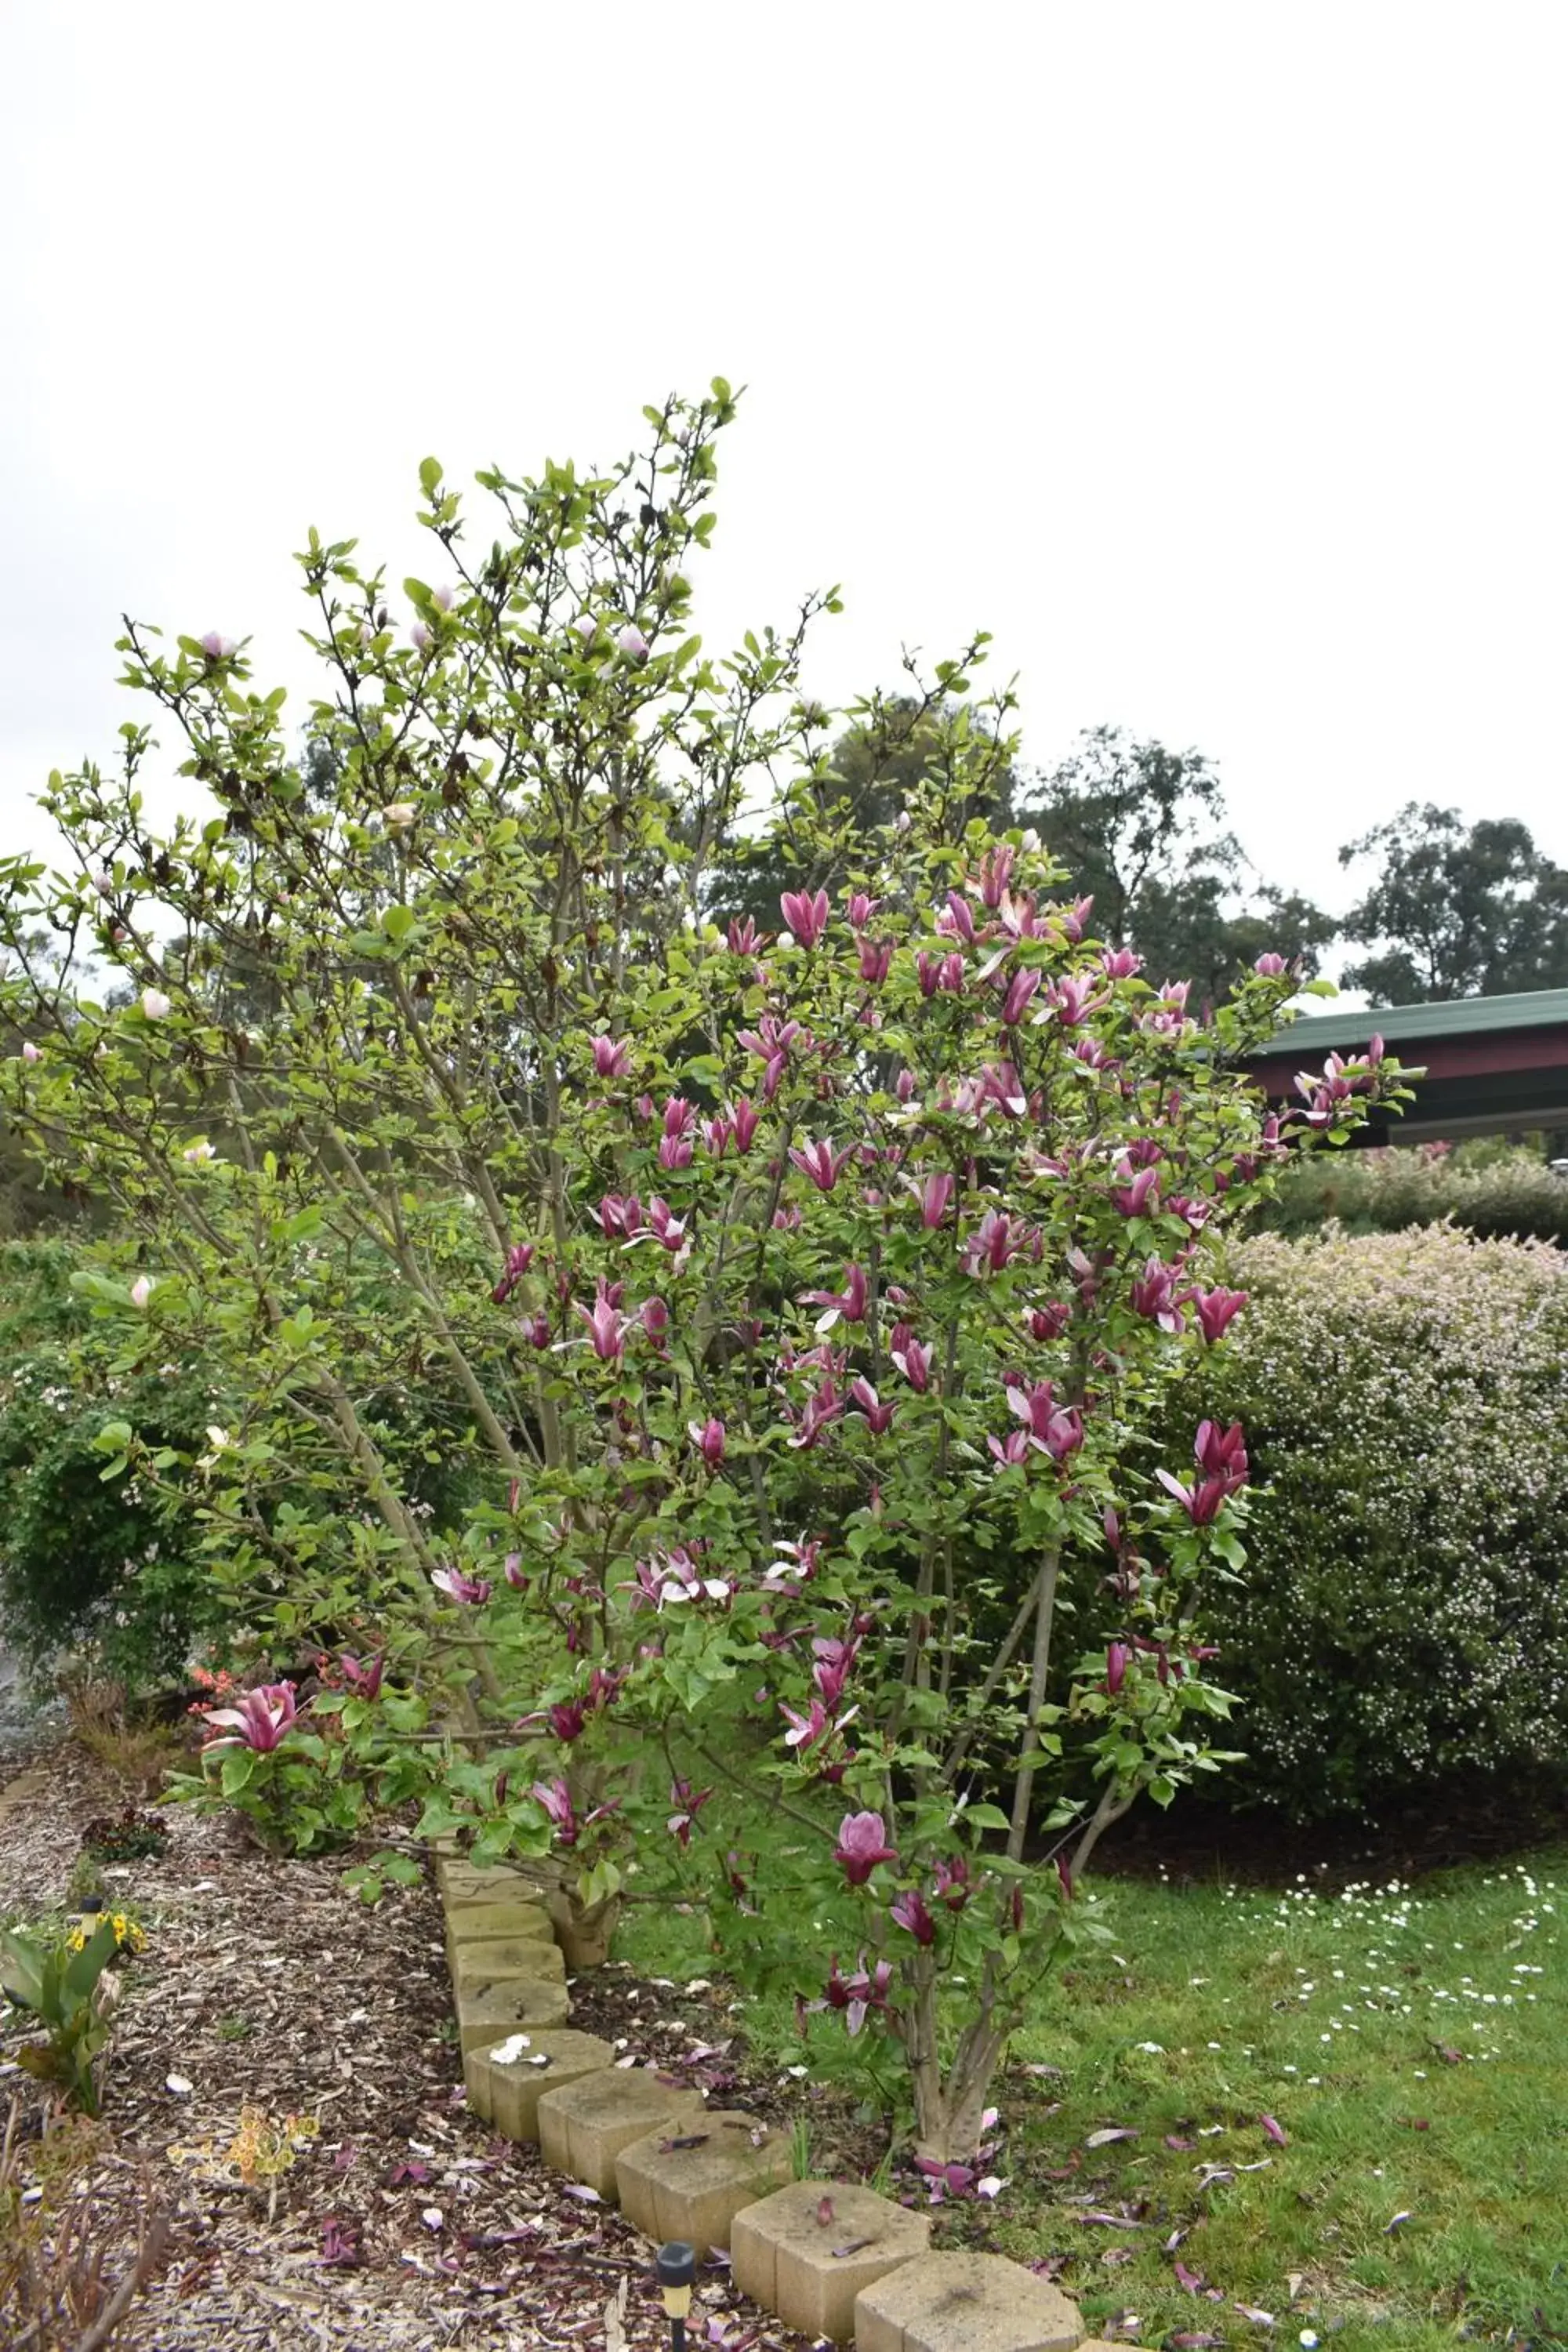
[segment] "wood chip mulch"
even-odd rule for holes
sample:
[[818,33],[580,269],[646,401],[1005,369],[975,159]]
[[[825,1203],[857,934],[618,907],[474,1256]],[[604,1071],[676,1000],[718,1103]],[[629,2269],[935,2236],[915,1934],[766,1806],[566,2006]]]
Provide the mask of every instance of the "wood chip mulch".
[[[115,2352],[430,2352],[438,2347],[602,2347],[602,2352],[653,2352],[669,2343],[647,2246],[620,2217],[467,2114],[434,1889],[393,1890],[371,1910],[341,1885],[342,1863],[278,1862],[238,1842],[233,1825],[173,1807],[163,1853],[103,1868],[108,1897],[143,1925],[146,1950],[121,1967],[122,1986],[104,2083],[103,2116],[66,2200],[102,2252],[106,2288],[129,2273],[150,2208],[167,2215],[170,2240],[160,2272],[113,2334]],[[119,1810],[126,1796],[68,1739],[44,1756],[48,1780],[0,1823],[0,1921],[25,1922],[62,1905],[87,1822]],[[623,2056],[678,2064],[724,2105],[769,2105],[737,2073],[722,1994],[678,1998],[673,1988],[637,1986],[623,1970],[583,1984],[582,2021],[624,2044]],[[693,2345],[732,2352],[802,2352],[805,2342],[738,2297],[719,2263],[702,2273],[691,2326]],[[274,2184],[245,2187],[230,2155],[248,2106],[276,2131],[292,2116],[316,2126]],[[34,2133],[47,2095],[14,2062],[26,2021],[0,2010],[0,2126],[14,2096]]]

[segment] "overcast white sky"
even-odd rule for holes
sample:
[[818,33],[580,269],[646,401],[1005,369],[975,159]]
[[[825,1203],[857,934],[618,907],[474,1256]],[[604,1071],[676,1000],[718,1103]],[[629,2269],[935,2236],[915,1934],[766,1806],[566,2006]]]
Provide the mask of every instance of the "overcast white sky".
[[1521,0],[1089,5],[1014,0],[573,6],[526,0],[270,0],[268,7],[0,1],[0,850],[45,845],[29,797],[52,765],[113,750],[117,614],[254,637],[264,678],[304,683],[291,554],[311,522],[405,565],[419,457],[530,471],[545,454],[604,457],[637,436],[641,404],[723,373],[750,389],[728,443],[716,549],[698,576],[710,644],[837,579],[848,611],[823,625],[815,685],[829,698],[892,678],[902,643],[945,654],[977,625],[996,633],[995,668],[1021,673],[1026,755],[1051,763],[1086,725],[1111,721],[1214,756],[1258,868],[1343,903],[1335,846],[1413,796],[1523,817],[1568,862],[1562,688],[1568,513],[1566,10]]

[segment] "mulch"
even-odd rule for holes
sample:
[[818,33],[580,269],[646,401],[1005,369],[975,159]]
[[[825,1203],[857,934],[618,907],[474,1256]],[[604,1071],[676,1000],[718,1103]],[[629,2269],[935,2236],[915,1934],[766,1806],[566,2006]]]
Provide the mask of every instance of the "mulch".
[[[467,2113],[434,1889],[392,1890],[373,1910],[342,1886],[342,1863],[278,1862],[240,1843],[233,1824],[174,1808],[163,1854],[104,1868],[107,1895],[147,1928],[146,1952],[126,1965],[105,2081],[102,2124],[72,2185],[111,2284],[128,2272],[150,2207],[167,2214],[171,2239],[162,2270],[112,2337],[118,2352],[433,2352],[436,2347],[596,2347],[648,2352],[669,2342],[646,2243],[619,2218]],[[581,1981],[580,2021],[622,2044],[622,2057],[679,2069],[725,2104],[768,2108],[773,2096],[747,2079],[724,1991],[637,1984],[624,1969]],[[68,1740],[49,1753],[47,1790],[6,1819],[0,1854],[0,1917],[30,1916],[63,1902],[85,1824],[123,1804],[123,1794]],[[700,2281],[691,2340],[758,2352],[800,2352],[805,2342],[742,2302],[718,2263]],[[247,2105],[279,2126],[294,2115],[318,2126],[270,2193],[241,2184],[229,2155]],[[45,2095],[13,2062],[20,2024],[0,2028],[0,2118],[15,2095],[31,2121]]]

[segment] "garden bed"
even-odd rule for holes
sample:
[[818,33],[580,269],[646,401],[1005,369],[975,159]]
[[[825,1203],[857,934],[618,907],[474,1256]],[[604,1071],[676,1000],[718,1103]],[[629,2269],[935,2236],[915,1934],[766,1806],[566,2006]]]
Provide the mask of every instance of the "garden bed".
[[[105,1869],[109,1895],[143,1922],[148,1947],[127,1969],[109,2060],[101,2126],[83,2133],[68,2201],[84,2200],[109,2284],[129,2269],[149,2205],[167,2210],[172,2239],[162,2273],[113,2337],[121,2352],[251,2352],[251,2347],[541,2347],[624,2343],[629,2352],[668,2342],[646,2245],[615,2211],[584,2201],[527,2150],[497,2139],[466,2115],[436,1895],[428,1887],[392,1891],[371,1911],[342,1888],[339,1864],[278,1863],[238,1843],[229,1825],[174,1811],[165,1853]],[[63,1903],[84,1826],[124,1800],[79,1748],[65,1743],[47,1757],[47,1787],[8,1817],[0,1863],[0,1917],[33,1917]],[[319,2124],[276,2186],[244,2187],[227,2158],[247,2105],[280,2126],[291,2114]],[[667,1989],[637,1987],[620,1971],[594,1989],[595,2015],[636,2048],[645,2017],[668,2018]],[[732,2342],[790,2348],[799,2340],[753,2314],[743,2324],[721,2268],[700,2288],[701,2324],[730,2315]],[[0,2041],[0,2115],[15,2093],[35,2112],[41,2095],[14,2065],[15,2032]],[[679,2002],[693,2045],[727,2039],[714,1999]],[[721,2086],[721,2053],[692,2072]],[[668,2058],[669,2037],[643,2037]]]

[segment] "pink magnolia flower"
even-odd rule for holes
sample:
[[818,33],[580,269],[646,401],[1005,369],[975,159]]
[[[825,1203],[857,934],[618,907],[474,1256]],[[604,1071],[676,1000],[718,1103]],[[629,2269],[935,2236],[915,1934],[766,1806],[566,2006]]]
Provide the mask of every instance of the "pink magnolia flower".
[[849,1886],[865,1885],[878,1864],[897,1862],[897,1852],[888,1844],[884,1822],[880,1812],[865,1811],[843,1816],[834,1858],[841,1864]]
[[602,1197],[596,1214],[605,1238],[633,1240],[644,1230],[640,1200],[637,1195],[621,1196],[611,1194]]
[[551,1782],[539,1781],[533,1784],[530,1792],[555,1830],[557,1843],[565,1847],[575,1845],[579,1831],[570,1790],[564,1779],[558,1778]]
[[814,1654],[813,1681],[825,1705],[831,1708],[837,1706],[843,1695],[859,1651],[859,1640],[821,1636],[813,1639]]
[[519,1326],[524,1342],[541,1351],[552,1345],[552,1328],[548,1316],[541,1310]]
[[213,630],[205,634],[199,641],[202,650],[208,659],[215,662],[231,657],[237,650],[237,642]]
[[987,850],[982,860],[976,878],[982,901],[988,909],[994,910],[1000,906],[1010,887],[1015,854],[1010,845],[999,844]]
[[1043,1342],[1061,1337],[1068,1328],[1071,1318],[1071,1307],[1064,1302],[1053,1302],[1046,1307],[1030,1308],[1026,1312],[1025,1322],[1030,1337],[1037,1341]]
[[1184,1300],[1195,1295],[1179,1291],[1180,1271],[1152,1255],[1146,1261],[1143,1273],[1130,1285],[1130,1300],[1134,1312],[1158,1324],[1162,1328],[1173,1333],[1184,1328]]
[[298,1718],[294,1685],[287,1680],[277,1684],[261,1685],[245,1694],[235,1706],[213,1710],[205,1718],[207,1726],[224,1725],[230,1727],[222,1737],[206,1740],[204,1751],[243,1746],[261,1754],[276,1750]]
[[510,1299],[518,1284],[528,1271],[535,1253],[535,1244],[521,1244],[509,1248],[504,1264],[501,1277],[492,1290],[491,1297],[494,1303],[503,1306]]
[[890,1334],[889,1359],[918,1393],[924,1393],[929,1389],[932,1350],[931,1347],[916,1340],[910,1326],[906,1322],[900,1322]]
[[24,1042],[21,1051],[24,1061],[30,1065],[37,1065],[42,1058],[40,1050],[35,1042],[29,1039]]
[[767,1571],[763,1580],[772,1590],[785,1589],[791,1581],[801,1586],[813,1580],[820,1564],[824,1540],[813,1538],[799,1542],[775,1541],[773,1549],[782,1556]]
[[826,1290],[814,1290],[802,1294],[802,1303],[819,1306],[826,1310],[815,1327],[819,1334],[831,1329],[841,1316],[847,1322],[858,1323],[865,1319],[868,1293],[867,1276],[858,1264],[852,1263],[845,1267],[845,1290],[839,1294]]
[[859,1970],[848,1979],[841,1976],[837,1955],[833,1957],[824,1995],[805,2005],[811,2011],[836,2011],[845,2015],[847,2030],[851,2038],[859,2033],[870,2009],[885,2010],[892,1974],[891,1963],[886,1960],[878,1961],[873,1974],[867,1973],[862,1954]]
[[752,918],[748,916],[742,920],[731,918],[727,929],[727,944],[731,953],[748,958],[754,957],[760,950],[762,939]]
[[955,1179],[951,1172],[933,1172],[927,1175],[922,1183],[917,1184],[913,1178],[906,1179],[920,1202],[922,1225],[930,1230],[940,1227],[947,1213],[955,1188]]
[[1005,1438],[999,1439],[994,1434],[987,1434],[987,1446],[1000,1468],[1022,1466],[1027,1463],[1031,1450],[1031,1440],[1027,1431],[1021,1429],[1008,1432]]
[[1289,970],[1286,959],[1277,951],[1268,951],[1257,957],[1253,969],[1260,976],[1277,978],[1284,975]]
[[586,1712],[584,1702],[579,1697],[552,1705],[546,1712],[546,1720],[552,1735],[564,1744],[571,1744],[582,1736],[585,1727]]
[[598,634],[598,625],[592,614],[584,611],[578,614],[571,625],[577,633],[584,647],[591,644]]
[[1078,1409],[1057,1406],[1051,1382],[1038,1381],[1026,1391],[1014,1384],[1006,1388],[1008,1404],[1016,1418],[1024,1423],[1030,1444],[1058,1462],[1065,1461],[1081,1446],[1084,1438],[1081,1415]]
[[1093,893],[1080,898],[1071,907],[1055,909],[1058,923],[1069,942],[1076,944],[1083,938],[1094,903]]
[[140,1000],[140,1006],[144,1018],[151,1022],[165,1019],[173,1009],[170,998],[161,991],[150,986],[142,991]]
[[875,1388],[865,1377],[856,1377],[850,1387],[850,1397],[863,1413],[871,1435],[882,1435],[889,1428],[894,1418],[896,1408],[894,1404],[881,1402]]
[[734,1137],[733,1122],[726,1114],[720,1113],[704,1120],[702,1127],[703,1140],[710,1156],[715,1160],[723,1160]]
[[1003,1271],[1023,1245],[1023,1237],[1006,1212],[991,1209],[985,1212],[978,1227],[963,1244],[963,1258],[968,1272],[978,1275]]
[[671,1785],[670,1802],[676,1809],[668,1819],[667,1827],[684,1850],[689,1847],[692,1830],[697,1825],[698,1816],[703,1806],[713,1799],[715,1792],[712,1788],[694,1791],[691,1781],[678,1778]]
[[504,1558],[502,1565],[503,1577],[510,1587],[518,1591],[527,1591],[530,1580],[524,1571],[522,1555],[517,1552],[509,1552]]
[[890,1907],[891,1916],[897,1924],[913,1936],[918,1945],[927,1948],[935,1942],[936,1925],[919,1889],[910,1889],[901,1894]]
[[587,1327],[591,1347],[599,1360],[618,1364],[622,1361],[627,1318],[601,1296],[591,1309],[576,1302],[574,1310]]
[[595,1074],[600,1078],[606,1079],[625,1075],[629,1066],[631,1046],[629,1040],[617,1040],[606,1034],[595,1034],[590,1042]]
[[1215,1421],[1205,1420],[1199,1426],[1194,1444],[1194,1461],[1206,1475],[1224,1477],[1234,1490],[1238,1490],[1247,1484],[1249,1467],[1242,1424],[1235,1422],[1223,1430]]
[[641,630],[634,624],[627,623],[617,634],[616,642],[619,652],[629,660],[640,663],[648,656],[648,643]]
[[852,929],[858,931],[864,929],[882,903],[880,899],[871,898],[862,890],[854,890],[847,895],[846,908],[847,918]]
[[490,1599],[493,1588],[488,1580],[468,1575],[458,1568],[438,1568],[431,1572],[430,1582],[455,1601],[465,1605],[481,1605]]
[[810,1703],[809,1712],[804,1716],[787,1703],[780,1702],[780,1710],[787,1719],[791,1727],[785,1734],[785,1745],[803,1756],[816,1745],[840,1730],[856,1717],[858,1709],[851,1709],[836,1720],[820,1697],[814,1697]]
[[688,1424],[688,1433],[710,1469],[717,1470],[723,1461],[726,1448],[726,1429],[722,1419],[710,1415],[705,1422],[690,1421]]
[[1230,1324],[1247,1303],[1248,1296],[1245,1291],[1234,1291],[1218,1286],[1208,1291],[1194,1291],[1191,1295],[1192,1304],[1205,1341],[1212,1344],[1221,1339]]
[[950,1910],[959,1911],[967,1904],[972,1891],[970,1866],[966,1856],[961,1853],[948,1860],[938,1861],[935,1867],[935,1891],[938,1897]]
[[823,1193],[833,1192],[845,1165],[851,1155],[847,1145],[836,1152],[828,1139],[812,1139],[803,1148],[791,1147],[789,1155],[791,1161]]
[[423,621],[418,621],[410,629],[410,639],[415,648],[422,653],[428,651],[434,642],[431,628]]
[[1018,1025],[1041,983],[1042,975],[1037,969],[1031,968],[1016,971],[1010,980],[1004,999],[1001,1017],[1004,1026],[1011,1027]]
[[736,1103],[731,1117],[737,1149],[742,1154],[749,1152],[760,1121],[760,1116],[753,1104],[742,1097]]
[[381,1653],[363,1659],[343,1652],[336,1660],[337,1671],[345,1687],[355,1696],[367,1700],[373,1700],[380,1694],[386,1661]]
[[1123,1216],[1152,1215],[1158,1211],[1158,1168],[1151,1166],[1141,1169],[1131,1175],[1131,1181],[1114,1188],[1111,1195],[1114,1205]]
[[790,1417],[795,1423],[788,1441],[792,1448],[808,1450],[816,1444],[822,1434],[844,1412],[844,1402],[830,1373],[824,1373],[820,1382],[797,1416],[791,1411]]
[[644,1300],[637,1310],[637,1317],[646,1336],[656,1348],[662,1348],[668,1334],[669,1323],[669,1310],[665,1301],[656,1294]]
[[1129,948],[1104,950],[1100,960],[1101,968],[1107,977],[1112,980],[1122,980],[1136,976],[1142,969],[1142,958]]
[[1111,1642],[1106,1649],[1107,1667],[1105,1685],[1108,1694],[1114,1698],[1121,1690],[1132,1653],[1129,1645],[1120,1642]]
[[858,973],[861,980],[869,985],[877,986],[886,982],[890,969],[893,949],[892,940],[874,940],[861,933],[856,933],[856,939],[858,959]]
[[813,894],[805,892],[786,892],[781,895],[780,905],[784,921],[800,946],[808,950],[815,948],[826,928],[830,911],[828,896],[824,888]]
[[137,1277],[131,1286],[130,1296],[132,1304],[140,1309],[144,1309],[149,1303],[154,1286],[151,1278],[144,1275]]
[[661,1196],[655,1195],[648,1202],[647,1231],[668,1251],[674,1255],[681,1249],[686,1240],[685,1220],[677,1217]]
[[975,939],[975,929],[973,912],[966,898],[957,889],[949,889],[945,910],[937,916],[937,931],[960,939],[967,945],[973,945]]

